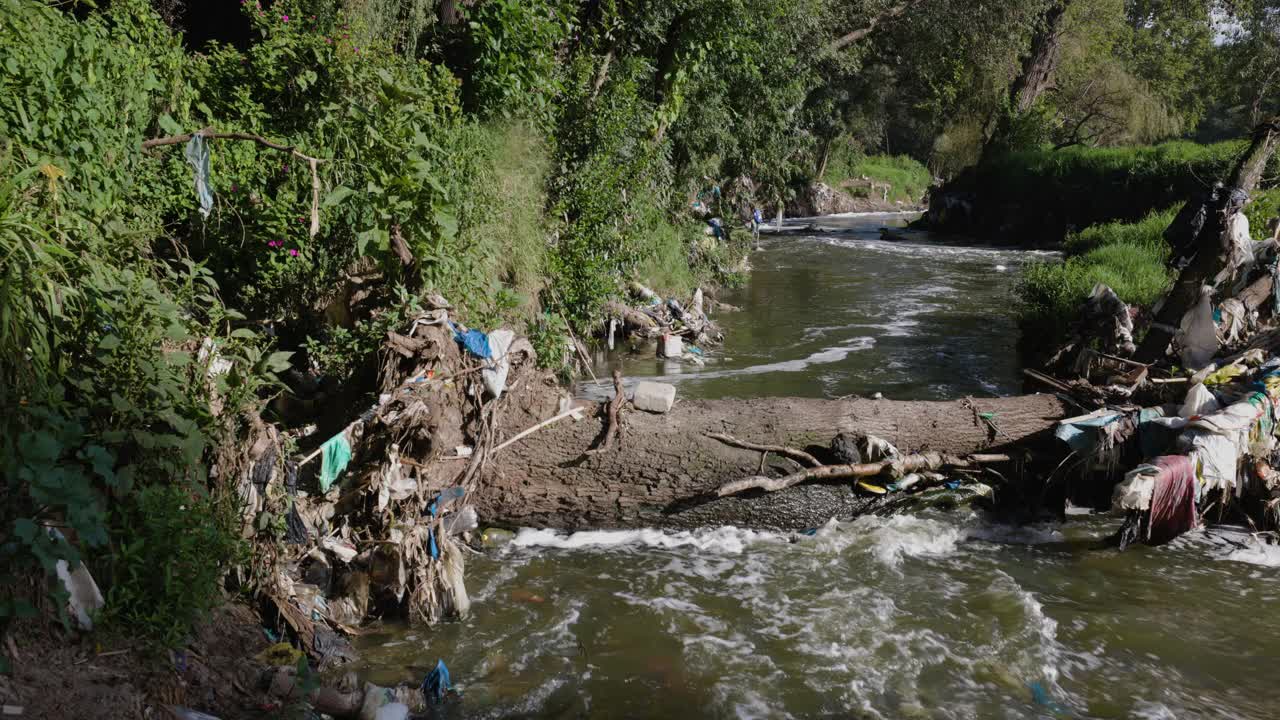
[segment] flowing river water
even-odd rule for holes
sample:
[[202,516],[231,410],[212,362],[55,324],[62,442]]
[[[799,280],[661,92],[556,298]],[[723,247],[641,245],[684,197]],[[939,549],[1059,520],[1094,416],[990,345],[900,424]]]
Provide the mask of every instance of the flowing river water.
[[[997,524],[968,509],[833,523],[796,536],[725,527],[686,532],[648,530],[565,533],[525,528],[504,546],[470,558],[466,572],[474,609],[466,620],[429,629],[390,628],[361,638],[361,675],[379,684],[418,683],[439,657],[447,662],[463,698],[445,712],[451,717],[630,718],[648,717],[797,718],[1275,718],[1280,700],[1280,640],[1272,614],[1280,611],[1280,555],[1236,531],[1195,532],[1161,548],[1109,549],[1102,541],[1119,523],[1106,515],[1071,515],[1066,522],[1015,528]],[[682,396],[843,395],[882,392],[889,398],[933,398],[1019,391],[1010,292],[1026,253],[879,241],[876,229],[892,217],[826,219],[837,231],[766,238],[748,285],[725,299],[743,310],[721,318],[728,342],[702,369],[672,368],[648,358],[610,357],[596,372],[620,361],[630,377],[650,375],[677,382]]]

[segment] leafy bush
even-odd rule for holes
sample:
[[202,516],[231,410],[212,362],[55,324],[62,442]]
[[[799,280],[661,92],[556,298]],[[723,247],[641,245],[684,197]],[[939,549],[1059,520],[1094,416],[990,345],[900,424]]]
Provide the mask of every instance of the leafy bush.
[[571,32],[576,5],[564,0],[492,0],[475,4],[468,13],[474,55],[469,75],[468,94],[481,117],[530,118],[543,125],[554,120],[554,103],[563,89],[555,50]]
[[240,513],[231,493],[209,494],[204,488],[158,485],[141,489],[129,504],[117,507],[115,521],[117,537],[104,575],[110,582],[104,620],[127,635],[165,647],[177,647],[187,642],[191,626],[223,600],[216,590],[223,573],[245,558],[246,545],[238,537]]
[[1280,188],[1258,191],[1253,194],[1251,201],[1245,208],[1245,214],[1249,218],[1251,232],[1255,240],[1261,240],[1266,239],[1265,235],[1268,222],[1275,218],[1280,218]]
[[647,130],[652,117],[650,104],[641,99],[635,78],[645,72],[644,66],[636,63],[616,70],[609,104],[594,104],[586,100],[566,105],[556,133],[555,162],[563,170],[550,181],[551,217],[560,221],[555,231],[558,238],[548,252],[548,272],[556,281],[552,302],[576,328],[594,325],[605,301],[616,294],[641,260],[659,214],[653,210],[666,204],[656,200],[656,189],[665,186],[665,165],[656,145],[649,141]]
[[[137,145],[163,108],[188,104],[191,93],[179,82],[183,60],[179,44],[141,0],[119,0],[108,13],[91,13],[82,22],[42,4],[4,0],[0,24],[0,254],[6,258],[0,290],[0,405],[8,410],[0,422],[0,464],[4,469],[6,500],[0,525],[3,573],[11,576],[36,566],[51,574],[58,559],[100,566],[116,556],[114,542],[129,532],[121,519],[145,510],[140,503],[153,492],[201,493],[206,485],[205,450],[234,433],[239,412],[250,407],[284,361],[251,332],[229,328],[240,316],[222,305],[219,285],[202,265],[156,251],[170,246],[162,231],[168,211],[191,198],[189,175],[178,190],[162,167],[142,156]],[[163,599],[139,593],[129,608],[157,625],[185,623]],[[233,542],[217,518],[197,511],[186,518],[188,529]],[[205,580],[221,572],[217,553],[194,555],[191,571]],[[212,353],[201,353],[202,338],[210,338],[232,370],[211,375]],[[212,586],[188,590],[210,594]]]

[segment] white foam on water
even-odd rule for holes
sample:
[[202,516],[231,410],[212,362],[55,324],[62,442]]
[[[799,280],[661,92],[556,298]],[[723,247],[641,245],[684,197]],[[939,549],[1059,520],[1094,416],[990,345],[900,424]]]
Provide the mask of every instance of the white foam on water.
[[1224,560],[1251,564],[1265,567],[1280,568],[1280,546],[1259,544],[1245,549],[1236,549],[1223,556]]
[[1178,715],[1171,710],[1167,705],[1159,702],[1143,700],[1138,700],[1131,709],[1132,717],[1139,720],[1178,720]]
[[[804,358],[759,365],[755,365],[740,369],[708,370],[690,367],[687,372],[629,379],[623,382],[628,388],[641,380],[670,383],[677,383],[684,380],[705,380],[740,376],[789,372],[801,372],[814,365],[830,364],[841,362],[851,354],[872,349],[876,343],[875,337],[854,337],[840,345],[815,352]],[[602,393],[607,391],[607,397],[612,397],[612,385],[589,383],[581,386],[582,392],[599,397],[605,397]]]
[[510,544],[517,547],[542,547],[562,549],[576,549],[594,547],[646,547],[673,548],[690,547],[702,550],[734,554],[741,553],[751,544],[761,542],[777,542],[786,540],[783,536],[769,532],[746,530],[730,526],[692,531],[667,531],[651,529],[599,531],[584,531],[568,534],[553,530],[522,528]]
[[955,245],[928,242],[888,241],[842,234],[838,235],[805,235],[802,240],[833,246],[863,250],[891,255],[902,255],[915,258],[927,258],[934,261],[952,258],[961,260],[998,259],[1004,263],[1019,264],[1031,259],[1043,260],[1061,257],[1061,253],[1056,251],[1012,250],[1007,248]]
[[897,515],[889,517],[862,516],[850,523],[828,523],[818,534],[821,543],[842,549],[855,546],[869,550],[884,566],[895,569],[899,567],[905,558],[924,557],[943,557],[954,553],[963,535],[959,528],[939,521],[908,515]]

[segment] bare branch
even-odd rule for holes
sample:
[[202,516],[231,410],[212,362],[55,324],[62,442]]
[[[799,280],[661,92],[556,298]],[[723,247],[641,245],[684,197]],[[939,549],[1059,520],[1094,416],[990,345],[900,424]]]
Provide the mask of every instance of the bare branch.
[[852,31],[831,42],[825,49],[829,52],[836,52],[850,45],[859,41],[871,33],[882,22],[893,19],[921,4],[924,0],[912,0],[889,7],[877,16],[873,17],[866,26]]

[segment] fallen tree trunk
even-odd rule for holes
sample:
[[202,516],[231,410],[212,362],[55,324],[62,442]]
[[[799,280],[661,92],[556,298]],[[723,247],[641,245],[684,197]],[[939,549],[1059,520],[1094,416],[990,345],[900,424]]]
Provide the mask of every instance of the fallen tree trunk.
[[[483,522],[501,525],[565,528],[688,527],[723,525],[796,529],[816,527],[833,517],[847,519],[868,512],[896,498],[868,496],[847,480],[799,485],[774,493],[750,492],[720,499],[716,490],[726,482],[759,474],[760,451],[732,446],[708,435],[723,433],[745,442],[788,446],[822,456],[837,432],[860,432],[883,438],[905,452],[930,452],[946,454],[1005,453],[1017,458],[1036,447],[1051,447],[1051,428],[1072,410],[1053,395],[941,402],[869,400],[848,401],[787,398],[680,402],[665,416],[633,411],[624,414],[622,439],[608,453],[585,454],[606,429],[607,416],[594,406],[584,408],[587,419],[552,424],[497,454],[481,478],[474,497]],[[497,439],[507,438],[557,412],[555,396],[528,393],[518,412],[507,412]],[[771,475],[789,475],[802,467],[793,460],[771,456]]]

